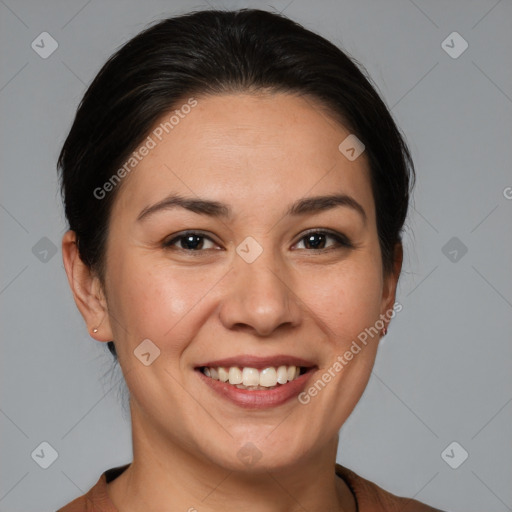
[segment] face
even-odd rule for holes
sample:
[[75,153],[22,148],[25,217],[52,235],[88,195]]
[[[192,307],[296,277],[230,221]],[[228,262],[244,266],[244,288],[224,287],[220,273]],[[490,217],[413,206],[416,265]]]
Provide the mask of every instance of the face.
[[[333,440],[365,389],[375,358],[379,335],[361,342],[361,333],[373,326],[393,307],[397,275],[383,276],[368,164],[364,153],[351,162],[337,147],[351,133],[326,115],[313,100],[281,93],[269,95],[232,94],[196,98],[198,104],[159,140],[122,183],[112,211],[108,242],[105,284],[107,311],[102,326],[106,339],[114,339],[131,397],[132,422],[135,435],[149,435],[161,446],[179,446],[195,456],[227,468],[243,469],[251,455],[267,467],[287,467],[320,452]],[[244,384],[263,388],[242,389]]]

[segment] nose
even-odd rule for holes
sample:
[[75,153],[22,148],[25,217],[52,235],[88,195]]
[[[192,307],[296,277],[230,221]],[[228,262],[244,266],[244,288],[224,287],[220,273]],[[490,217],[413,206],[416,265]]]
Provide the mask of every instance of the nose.
[[227,329],[248,332],[262,337],[271,335],[276,330],[296,327],[300,324],[301,318],[300,300],[293,291],[291,283],[287,282],[286,272],[278,268],[271,256],[264,258],[265,250],[258,259],[251,263],[245,262],[242,258],[236,257],[232,270],[229,274],[229,282],[228,289],[220,308],[220,320]]

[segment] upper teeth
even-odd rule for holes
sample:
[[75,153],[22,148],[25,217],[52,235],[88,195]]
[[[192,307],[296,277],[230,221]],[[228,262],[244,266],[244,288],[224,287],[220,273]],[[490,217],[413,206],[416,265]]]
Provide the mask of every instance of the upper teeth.
[[278,384],[284,384],[297,378],[300,374],[300,367],[283,365],[278,367],[268,367],[260,371],[258,369],[247,367],[240,368],[236,366],[227,368],[223,367],[203,367],[203,373],[209,377],[224,382],[228,382],[233,385],[255,386],[272,387]]

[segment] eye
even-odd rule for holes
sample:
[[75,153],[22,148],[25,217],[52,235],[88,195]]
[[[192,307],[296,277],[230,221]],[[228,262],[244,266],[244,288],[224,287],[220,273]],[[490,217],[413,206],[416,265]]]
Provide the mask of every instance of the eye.
[[[343,248],[352,248],[353,246],[348,238],[340,233],[336,233],[323,230],[309,231],[307,234],[300,239],[297,245],[304,243],[303,249],[311,249],[319,251]],[[327,245],[329,239],[333,240],[335,244]]]
[[176,246],[177,249],[188,251],[198,252],[202,250],[211,249],[215,248],[216,244],[211,239],[205,235],[197,232],[185,232],[163,243],[163,248],[172,248]]

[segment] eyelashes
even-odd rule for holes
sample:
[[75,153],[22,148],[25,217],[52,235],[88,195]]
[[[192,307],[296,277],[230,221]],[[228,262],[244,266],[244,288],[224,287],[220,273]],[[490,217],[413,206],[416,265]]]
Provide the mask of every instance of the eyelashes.
[[[349,249],[354,247],[350,239],[343,234],[329,230],[317,229],[312,229],[301,235],[301,237],[294,245],[304,244],[304,248],[298,250],[304,250],[310,252],[324,253],[328,251],[339,249]],[[166,249],[173,249],[190,253],[198,253],[210,250],[220,250],[218,245],[214,240],[204,233],[197,231],[186,231],[175,236],[163,242],[162,246]],[[335,244],[327,245],[329,239],[333,240]]]
[[185,244],[190,244],[192,247],[177,247],[185,251],[200,252],[201,249],[204,250],[204,240],[208,241],[212,244],[216,245],[214,241],[209,237],[199,232],[191,231],[186,231],[188,232],[179,235],[163,243],[164,248],[173,248],[178,241],[185,242]]
[[[307,240],[307,244],[313,244],[312,251],[322,251],[339,248],[353,248],[353,245],[349,239],[343,234],[326,230],[311,230],[302,235],[298,243],[300,243]],[[329,238],[333,239],[336,245],[325,248],[325,247],[318,248],[314,246],[318,243],[318,238],[324,241]],[[317,239],[316,241],[314,240],[315,236]],[[322,242],[320,240],[320,245]]]

